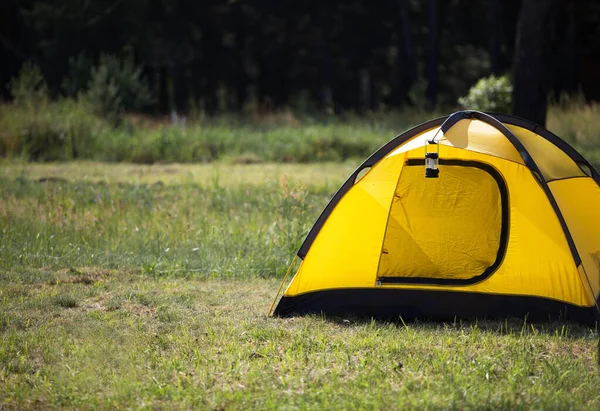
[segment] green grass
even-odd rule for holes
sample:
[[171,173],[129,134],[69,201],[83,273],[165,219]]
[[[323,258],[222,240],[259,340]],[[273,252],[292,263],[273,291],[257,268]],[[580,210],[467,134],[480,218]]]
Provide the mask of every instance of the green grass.
[[600,123],[600,103],[587,104],[582,98],[579,99],[572,99],[561,105],[557,105],[551,106],[548,113],[547,128],[571,144],[598,170],[600,170]]
[[596,337],[590,330],[565,324],[538,326],[513,321],[472,323],[383,323],[344,318],[326,319],[318,317],[276,319],[263,316],[278,284],[273,280],[212,280],[151,277],[134,271],[94,270],[56,270],[18,270],[2,275],[0,369],[0,398],[7,408],[116,408],[291,409],[422,409],[426,408],[481,409],[596,409],[600,406],[599,377],[594,361]]
[[0,171],[0,408],[19,409],[23,408],[263,409],[600,409],[600,371],[597,366],[597,331],[567,323],[535,324],[514,320],[502,322],[396,323],[313,316],[284,319],[265,317],[282,275],[302,239],[328,199],[356,164],[284,165],[171,165],[139,166],[92,163],[32,164],[3,162]]
[[330,196],[356,165],[351,163],[339,164],[323,164],[313,167],[293,165],[236,166],[232,165],[168,166],[126,166],[104,167],[96,163],[12,165],[8,163],[0,168],[0,186],[3,195],[0,199],[0,268],[9,269],[17,265],[58,268],[69,267],[137,268],[154,275],[183,274],[226,277],[273,276],[284,272],[296,250]]
[[[117,126],[99,117],[84,103],[68,99],[49,101],[42,99],[35,104],[0,104],[0,156],[27,160],[46,161],[80,159],[143,164],[170,163],[226,162],[240,164],[273,162],[298,163],[361,161],[395,136],[421,123],[456,110],[451,108],[442,111],[426,112],[415,110],[370,113],[364,116],[349,114],[341,116],[311,116],[288,112],[251,116],[224,115],[205,119],[188,119],[185,124],[164,118],[125,117]],[[600,104],[586,104],[582,101],[575,99],[549,107],[547,128],[572,144],[600,170]]]
[[174,122],[166,118],[125,117],[116,125],[95,115],[91,108],[80,102],[68,99],[56,101],[41,100],[35,104],[0,104],[0,155],[37,161],[81,159],[148,164],[159,162],[178,163],[225,161],[236,163],[289,162],[324,162],[363,159],[398,134],[440,114],[413,110],[391,113],[376,113],[363,117],[354,115],[317,117],[307,116],[297,117],[289,112],[258,116],[222,116],[206,119],[178,120]]

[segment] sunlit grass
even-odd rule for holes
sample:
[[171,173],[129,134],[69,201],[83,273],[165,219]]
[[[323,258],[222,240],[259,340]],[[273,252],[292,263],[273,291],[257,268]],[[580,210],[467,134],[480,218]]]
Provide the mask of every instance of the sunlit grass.
[[64,407],[71,408],[116,408],[289,409],[436,409],[598,409],[600,376],[594,361],[596,338],[591,330],[567,324],[535,325],[517,321],[468,323],[389,323],[343,318],[308,317],[287,319],[267,318],[263,315],[278,285],[275,280],[211,280],[151,277],[137,272],[92,269],[88,270],[27,270],[27,274],[3,274],[0,302],[0,400],[10,408]]
[[173,164],[163,164],[143,165],[127,163],[116,163],[108,166],[104,163],[86,161],[59,163],[31,163],[5,159],[0,161],[0,177],[8,179],[24,179],[41,182],[48,181],[75,181],[85,183],[112,183],[181,185],[192,184],[227,187],[246,185],[252,186],[270,184],[278,184],[284,180],[288,183],[315,186],[329,190],[335,190],[361,162],[361,160],[349,161],[341,163],[317,163],[310,166],[294,163],[233,164],[229,163]]
[[17,409],[35,408],[258,409],[600,409],[600,372],[597,366],[597,331],[567,323],[530,324],[521,320],[438,323],[387,322],[314,316],[283,319],[265,316],[278,287],[279,280],[314,220],[355,164],[238,166],[229,164],[153,166],[109,165],[98,163],[30,164],[3,162],[0,169],[0,408]]
[[3,194],[0,200],[0,267],[7,269],[14,266],[41,267],[73,267],[136,268],[155,275],[186,274],[210,276],[243,277],[280,275],[286,268],[305,235],[325,204],[353,167],[349,164],[326,164],[315,167],[269,165],[263,169],[253,166],[218,165],[214,166],[174,166],[164,167],[126,166],[108,167],[95,163],[59,165],[42,165],[4,164],[0,187]]

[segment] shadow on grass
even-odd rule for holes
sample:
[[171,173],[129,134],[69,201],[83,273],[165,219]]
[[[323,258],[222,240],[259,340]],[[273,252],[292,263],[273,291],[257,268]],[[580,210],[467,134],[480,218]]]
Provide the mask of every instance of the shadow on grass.
[[380,319],[371,317],[328,315],[313,316],[327,322],[344,326],[362,326],[374,324],[381,325],[392,325],[400,328],[415,329],[434,332],[439,331],[455,330],[471,332],[475,330],[500,335],[517,335],[521,336],[538,334],[576,340],[595,338],[599,337],[599,326],[586,326],[574,322],[561,320],[555,321],[531,321],[526,318],[520,318],[514,317],[502,319],[474,318],[465,319],[457,318],[453,321],[445,321],[426,318],[415,318],[408,320],[402,318],[394,319]]

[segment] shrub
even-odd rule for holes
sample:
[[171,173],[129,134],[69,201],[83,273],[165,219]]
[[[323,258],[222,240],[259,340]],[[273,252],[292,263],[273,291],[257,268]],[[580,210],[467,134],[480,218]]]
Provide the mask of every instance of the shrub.
[[11,156],[21,156],[27,159],[47,161],[80,158],[93,158],[98,156],[97,148],[101,140],[110,129],[106,121],[95,115],[90,107],[82,102],[78,102],[70,98],[66,98],[58,101],[43,100],[31,105],[5,105],[0,108],[0,155]]
[[19,156],[33,160],[61,160],[94,156],[96,147],[101,134],[108,129],[106,122],[94,114],[92,108],[84,102],[69,98],[52,101],[47,97],[47,89],[45,80],[39,68],[29,63],[23,66],[19,74],[8,83],[15,103],[0,107],[0,156]]
[[122,61],[115,56],[103,55],[100,59],[99,64],[91,70],[87,91],[83,95],[85,99],[96,107],[101,115],[114,119],[124,111],[140,111],[152,104],[153,100],[149,87],[142,75],[142,69],[134,64],[133,60],[129,58]]
[[26,62],[19,72],[17,76],[10,80],[8,87],[15,104],[23,105],[24,104],[36,104],[43,100],[47,100],[47,86],[43,75],[39,67],[30,62]]
[[62,90],[68,96],[75,98],[81,93],[85,93],[88,88],[94,63],[92,59],[82,53],[75,58],[69,58],[69,67],[68,74],[62,81]]
[[497,77],[493,75],[489,77],[480,79],[469,91],[466,96],[459,98],[458,102],[461,107],[465,109],[472,109],[489,112],[510,113],[512,102],[512,84],[507,76]]

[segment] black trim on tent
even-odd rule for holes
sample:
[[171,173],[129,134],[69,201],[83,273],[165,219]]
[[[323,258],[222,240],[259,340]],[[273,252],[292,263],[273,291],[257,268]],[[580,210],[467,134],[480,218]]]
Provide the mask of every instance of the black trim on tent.
[[[454,125],[459,121],[465,119],[476,119],[486,123],[495,128],[503,134],[515,148],[518,151],[526,166],[535,173],[537,172],[541,178],[542,174],[534,160],[521,142],[504,124],[488,114],[481,112],[468,110],[451,114],[442,127],[442,131],[445,133]],[[449,123],[449,127],[445,125]]]
[[519,117],[504,114],[488,113],[490,115],[496,118],[503,123],[521,127],[541,136],[553,144],[560,149],[572,159],[577,164],[581,167],[581,165],[587,166],[591,172],[591,176],[600,187],[600,173],[576,150],[572,146],[550,131],[532,122]]
[[585,178],[590,178],[590,176],[588,175],[584,175],[580,176],[571,176],[559,178],[549,179],[548,178],[547,183],[551,183],[556,181],[560,181],[576,179]]
[[[334,208],[347,191],[353,186],[356,176],[362,169],[372,166],[390,152],[414,136],[432,128],[442,125],[446,131],[459,121],[463,119],[477,119],[489,124],[497,129],[510,141],[520,154],[525,164],[529,168],[548,198],[558,218],[568,243],[576,265],[580,265],[581,260],[563,216],[553,195],[534,160],[520,141],[501,121],[491,115],[476,111],[468,110],[454,113],[447,117],[438,118],[422,124],[398,136],[383,146],[372,155],[360,166],[355,171],[341,187],[327,205],[309,232],[297,254],[300,258],[304,259],[316,236]],[[572,157],[576,151],[557,136],[538,126],[531,128],[532,124],[518,118],[507,115],[496,115],[498,118],[502,118],[506,123],[526,128],[536,133],[556,145]],[[598,176],[598,174],[588,162],[583,160],[586,165]],[[577,153],[576,158],[584,159],[581,155]]]
[[335,194],[320,215],[306,237],[297,254],[303,260],[316,236],[334,208],[347,191],[353,186],[357,176],[364,168],[371,167],[393,150],[411,138],[427,130],[440,126],[447,117],[440,117],[417,126],[399,135],[384,145],[374,153],[355,170]]
[[[581,263],[581,259],[569,229],[554,196],[535,161],[521,142],[504,124],[495,118],[487,114],[476,111],[467,111],[466,113],[479,120],[487,123],[499,130],[513,145],[517,150],[521,156],[525,164],[530,170],[544,191],[560,223],[569,246],[571,252],[577,266]],[[460,113],[451,114],[451,117]],[[448,121],[452,120],[449,117]]]
[[595,326],[597,318],[597,310],[595,306],[583,307],[556,300],[533,296],[491,294],[487,293],[389,288],[370,288],[332,289],[311,292],[291,297],[282,297],[273,315],[282,317],[307,314],[348,315],[370,318],[411,320],[416,318],[452,321],[458,318],[464,319],[481,318],[495,319],[515,317],[525,318],[529,321],[546,321],[561,320],[572,321],[589,326]]
[[[496,182],[500,193],[501,203],[501,226],[499,246],[495,261],[480,274],[470,278],[459,279],[451,278],[391,276],[387,277],[385,275],[376,279],[383,284],[416,284],[439,285],[452,285],[461,286],[474,284],[483,281],[492,275],[498,268],[501,264],[505,256],[508,243],[509,223],[509,209],[508,192],[506,184],[501,174],[492,166],[482,162],[470,160],[446,159],[440,159],[439,164],[443,166],[451,166],[474,167],[486,172],[492,176]],[[409,166],[424,166],[426,160],[422,159],[408,159],[406,163]]]

